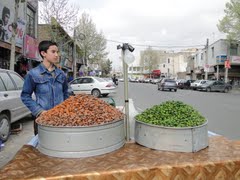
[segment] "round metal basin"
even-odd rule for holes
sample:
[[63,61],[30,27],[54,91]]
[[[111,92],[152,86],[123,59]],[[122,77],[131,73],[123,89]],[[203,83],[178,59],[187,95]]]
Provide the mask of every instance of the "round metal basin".
[[78,127],[62,127],[38,125],[38,133],[39,141],[38,148],[40,152],[47,155],[55,157],[68,158],[73,158],[94,156],[103,154],[111,152],[118,149],[124,145],[125,143],[124,124],[123,120],[116,121],[106,124],[96,126]]
[[207,147],[209,143],[208,142],[208,137],[207,122],[202,125],[194,127],[187,127],[183,128],[171,127],[160,126],[149,124],[136,120],[135,123],[135,140],[137,143],[149,148],[159,150],[171,151],[180,152],[196,152]]

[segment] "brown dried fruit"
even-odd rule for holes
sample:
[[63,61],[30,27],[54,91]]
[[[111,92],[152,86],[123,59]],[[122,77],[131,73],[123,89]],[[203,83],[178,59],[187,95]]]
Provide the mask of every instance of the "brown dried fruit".
[[103,124],[123,119],[125,115],[117,109],[110,105],[104,101],[91,95],[81,94],[77,94],[79,95],[72,96],[60,104],[49,110],[45,113],[39,116],[36,120],[38,124],[50,126],[91,126]]

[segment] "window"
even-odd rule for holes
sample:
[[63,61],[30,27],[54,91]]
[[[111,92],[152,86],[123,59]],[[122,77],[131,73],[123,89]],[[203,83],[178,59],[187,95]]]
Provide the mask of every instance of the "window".
[[15,90],[15,87],[10,77],[7,73],[3,72],[0,72],[0,76],[4,83],[7,90],[8,91]]
[[26,33],[29,35],[33,37],[35,37],[35,11],[34,11],[29,7],[27,7],[27,22]]
[[16,74],[14,73],[10,73],[10,74],[14,81],[16,85],[18,90],[21,90],[23,86],[24,81],[23,80],[23,79]]
[[168,63],[170,63],[170,59],[168,57]]
[[0,93],[2,91],[6,91],[6,89],[0,76]]
[[81,83],[85,84],[90,83],[94,82],[93,81],[92,78],[83,78]]
[[230,47],[230,56],[237,56],[238,54],[238,44],[231,44]]
[[211,50],[212,54],[212,58],[214,58],[214,47],[212,47]]

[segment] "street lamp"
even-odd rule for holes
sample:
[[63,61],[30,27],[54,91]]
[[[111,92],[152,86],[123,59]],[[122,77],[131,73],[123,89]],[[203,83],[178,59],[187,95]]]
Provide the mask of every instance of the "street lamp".
[[124,118],[125,126],[126,140],[129,141],[130,139],[130,131],[129,114],[129,107],[128,90],[128,65],[132,63],[134,60],[134,56],[129,52],[133,52],[134,50],[134,49],[131,45],[127,43],[123,43],[122,47],[121,45],[119,45],[117,46],[117,50],[122,49],[122,60],[123,64],[124,78],[124,90],[125,108],[125,114]]

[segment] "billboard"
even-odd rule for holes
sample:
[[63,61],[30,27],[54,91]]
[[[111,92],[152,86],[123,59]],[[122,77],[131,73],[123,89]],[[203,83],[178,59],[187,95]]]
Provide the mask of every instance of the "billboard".
[[[1,1],[0,3],[0,40],[11,44],[12,30],[12,24],[14,21],[15,12],[12,6],[11,8],[10,5],[3,5]],[[16,46],[21,47],[21,49],[23,45],[23,41],[26,25],[26,21],[20,18],[17,21],[17,25],[16,42]],[[13,0],[13,4],[14,6],[14,2]]]
[[38,48],[38,44],[37,39],[35,39],[30,36],[26,35],[25,38],[24,48],[25,52],[24,51],[24,56],[27,58],[38,60],[39,59]]

